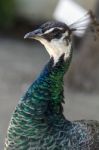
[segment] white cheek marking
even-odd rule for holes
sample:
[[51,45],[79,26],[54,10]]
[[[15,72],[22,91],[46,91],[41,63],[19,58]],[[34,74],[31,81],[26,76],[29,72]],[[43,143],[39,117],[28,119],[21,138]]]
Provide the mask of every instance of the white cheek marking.
[[43,33],[46,34],[50,33],[55,29],[63,30],[61,29],[63,28],[56,27],[57,28],[52,28],[48,30],[45,32]]
[[71,42],[67,45],[66,41],[62,39],[65,39],[63,38],[68,34],[66,33],[65,32],[64,36],[63,35],[61,39],[55,39],[51,40],[51,42],[46,41],[48,40],[42,39],[40,40],[43,45],[44,45],[48,52],[51,58],[53,55],[55,63],[58,62],[59,59],[62,54],[65,54],[64,59],[65,61],[67,57],[68,58],[70,56],[71,46]]
[[53,28],[50,29],[44,32],[44,34],[47,34],[53,31],[55,29]]
[[63,39],[69,35],[68,31],[67,30],[64,34],[63,32],[62,39]]

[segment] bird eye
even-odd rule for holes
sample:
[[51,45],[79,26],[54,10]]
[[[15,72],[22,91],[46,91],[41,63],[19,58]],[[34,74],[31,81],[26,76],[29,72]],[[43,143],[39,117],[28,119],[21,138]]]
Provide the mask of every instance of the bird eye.
[[62,36],[61,31],[62,30],[56,29],[53,30],[53,35],[54,37],[59,39],[60,37],[61,39],[61,34]]

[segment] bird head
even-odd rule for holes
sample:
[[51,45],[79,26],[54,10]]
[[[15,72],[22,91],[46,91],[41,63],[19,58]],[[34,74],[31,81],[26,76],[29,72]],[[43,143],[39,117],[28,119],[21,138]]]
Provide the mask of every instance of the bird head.
[[26,38],[35,39],[39,41],[44,45],[50,56],[51,57],[53,57],[55,62],[57,62],[60,57],[64,54],[64,58],[65,60],[68,56],[69,58],[71,47],[71,41],[72,29],[69,28],[65,23],[54,21],[50,21],[46,23],[45,23],[42,25],[37,29],[31,32],[27,33],[24,37],[26,40]]

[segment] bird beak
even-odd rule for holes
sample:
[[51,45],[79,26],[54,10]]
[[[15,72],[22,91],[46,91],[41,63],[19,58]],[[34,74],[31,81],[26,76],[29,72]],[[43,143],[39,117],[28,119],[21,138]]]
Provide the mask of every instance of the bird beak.
[[24,39],[28,38],[33,39],[38,39],[36,38],[41,37],[42,33],[42,30],[41,29],[37,29],[33,31],[28,33],[24,36]]

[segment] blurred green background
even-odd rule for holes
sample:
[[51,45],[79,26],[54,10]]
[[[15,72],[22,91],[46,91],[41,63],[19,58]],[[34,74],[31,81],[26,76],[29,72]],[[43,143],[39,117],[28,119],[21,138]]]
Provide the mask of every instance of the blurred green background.
[[10,1],[6,0],[1,0],[0,3],[0,28],[7,28],[11,27],[14,22],[15,13],[14,15],[15,12],[14,3],[14,1],[12,0],[8,0]]
[[[0,150],[4,149],[3,148],[4,141],[6,134],[6,132],[11,115],[19,99],[27,88],[40,72],[47,61],[49,57],[43,46],[39,43],[35,41],[25,40],[24,41],[23,37],[27,32],[33,30],[42,23],[48,20],[53,19],[53,14],[58,3],[58,0],[27,0],[1,0],[0,3]],[[71,120],[78,119],[94,119],[99,120],[99,38],[97,41],[93,41],[92,35],[88,34],[86,30],[86,34],[81,38],[77,37],[73,40],[75,40],[74,56],[68,74],[64,77],[65,87],[65,92],[64,90],[66,102],[64,106],[64,112],[65,116]],[[79,0],[74,0],[79,4],[86,9],[92,9],[96,15],[99,19],[99,9],[98,11],[99,4],[98,0],[85,0],[87,1]]]

